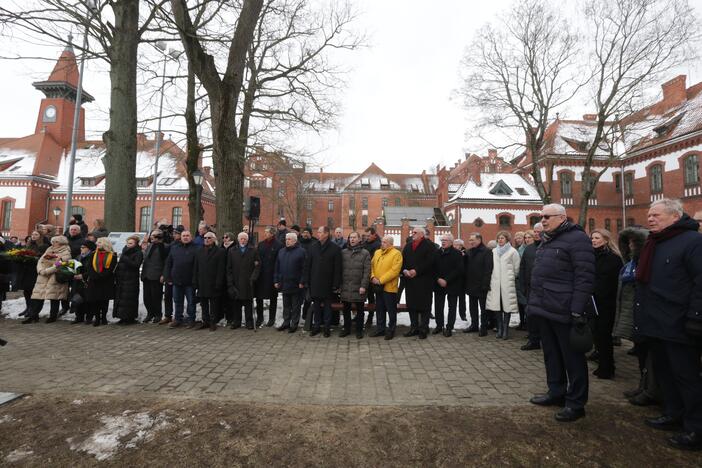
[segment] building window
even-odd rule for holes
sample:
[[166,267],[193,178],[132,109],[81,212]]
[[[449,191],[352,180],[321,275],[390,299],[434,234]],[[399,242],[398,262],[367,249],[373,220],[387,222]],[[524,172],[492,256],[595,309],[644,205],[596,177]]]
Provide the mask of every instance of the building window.
[[633,173],[629,172],[624,174],[624,192],[626,197],[632,197],[633,195]]
[[306,220],[306,225],[307,227],[311,227],[312,225],[312,218],[308,217]]
[[621,193],[621,174],[617,173],[618,174],[614,174],[614,178],[615,192],[617,193]]
[[328,212],[333,212],[334,210],[334,202],[333,200],[329,200],[328,203]]
[[531,215],[529,219],[529,223],[532,228],[538,223],[541,221],[541,216],[539,215]]
[[349,208],[353,210],[354,208],[355,210],[355,197],[351,197],[349,200]]
[[572,197],[572,176],[569,172],[565,172],[561,174],[560,178],[561,196],[564,197]]
[[364,197],[363,199],[362,197],[362,209],[368,209],[368,198]]
[[477,218],[474,222],[474,226],[477,228],[481,228],[484,224],[483,220],[479,218]]
[[699,162],[698,155],[694,154],[685,158],[684,163],[684,182],[685,186],[693,186],[699,184],[700,180],[699,173]]
[[172,224],[174,227],[183,224],[182,220],[183,216],[183,211],[182,207],[173,207],[172,210]]
[[98,183],[98,178],[84,177],[81,178],[81,186],[86,187],[93,187],[97,185]]
[[655,194],[662,193],[663,191],[662,165],[658,164],[650,167],[650,189],[651,193]]
[[590,232],[594,231],[596,227],[595,220],[594,218],[589,218],[588,223],[588,227]]
[[278,190],[278,198],[284,198],[285,196],[285,191],[284,187],[279,187]]
[[634,226],[635,224],[635,219],[633,218],[627,218],[626,221],[626,225],[627,227]]
[[351,228],[355,230],[356,228],[356,216],[352,214],[352,215],[349,216],[349,224]]
[[382,205],[383,207],[387,207],[389,202],[390,201],[386,198],[383,198],[382,201]]
[[85,218],[85,210],[83,207],[77,206],[72,206],[71,209],[72,214],[78,214]]
[[395,206],[398,207],[402,206],[402,202],[401,198],[396,198],[395,201]]
[[616,221],[617,228],[617,232],[619,232],[623,229],[623,225],[621,217],[620,219],[619,217]]
[[331,230],[334,226],[334,221],[333,217],[329,216],[331,217],[327,217],[327,225]]
[[368,215],[362,215],[362,225],[363,227],[367,227],[368,225]]
[[597,196],[596,192],[597,174],[591,172],[586,182],[586,175],[583,171],[582,177],[583,181],[583,188],[590,192],[590,200],[596,200]]
[[500,215],[499,218],[499,225],[501,229],[509,229],[511,225],[511,220],[510,216],[506,215]]
[[2,202],[2,230],[7,231],[11,229],[12,221],[13,201],[7,200]]
[[139,228],[140,232],[148,232],[150,229],[149,222],[150,224],[150,206],[140,207],[140,217]]
[[148,187],[150,184],[150,178],[136,178],[136,186],[137,188],[142,187]]
[[605,229],[611,232],[611,219],[607,218],[604,221],[604,225]]
[[278,208],[278,217],[280,218],[284,218],[285,216],[285,210],[284,206],[280,205]]
[[305,203],[307,211],[308,210],[312,210],[313,208],[313,201],[311,200],[307,200]]

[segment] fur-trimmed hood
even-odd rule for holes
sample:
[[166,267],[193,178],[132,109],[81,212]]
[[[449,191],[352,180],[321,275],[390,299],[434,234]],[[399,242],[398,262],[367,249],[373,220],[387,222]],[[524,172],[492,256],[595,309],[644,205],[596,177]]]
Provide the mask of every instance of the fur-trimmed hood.
[[[619,233],[619,238],[618,242],[620,251],[623,259],[627,262],[638,256],[649,234],[647,229],[640,227],[627,227]],[[630,240],[633,240],[636,247],[633,253],[629,247]]]

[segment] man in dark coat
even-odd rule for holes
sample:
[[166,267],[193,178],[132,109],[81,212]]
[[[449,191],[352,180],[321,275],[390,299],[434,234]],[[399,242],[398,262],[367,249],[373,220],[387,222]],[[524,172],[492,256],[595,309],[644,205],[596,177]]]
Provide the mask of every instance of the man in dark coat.
[[259,275],[261,265],[257,250],[248,244],[248,234],[242,232],[237,235],[238,245],[230,248],[227,260],[227,289],[229,296],[235,298],[233,320],[229,327],[235,329],[240,327],[242,318],[241,309],[244,306],[245,325],[248,330],[254,330],[253,307],[254,285]]
[[[531,277],[537,249],[541,243],[540,235],[543,230],[542,223],[537,223],[534,227],[534,242],[526,246],[522,254],[520,262],[520,268],[517,286],[524,297],[528,300],[529,295],[531,288]],[[525,312],[528,334],[527,339],[527,343],[519,348],[524,351],[540,349],[540,340],[538,328],[538,319],[530,320]]]
[[[192,234],[186,230],[181,233],[180,242],[171,246],[164,269],[164,281],[173,285],[173,298],[175,313],[174,320],[170,323],[169,327],[174,328],[180,327],[183,323],[184,317],[187,323],[187,328],[194,328],[196,325],[196,313],[194,289],[192,282],[196,252],[199,248],[192,243]],[[183,316],[185,299],[187,302],[187,317]]]
[[531,397],[531,403],[545,406],[566,405],[554,417],[560,422],[574,421],[585,416],[585,406],[588,396],[588,371],[585,353],[572,347],[570,342],[571,326],[587,326],[586,314],[593,310],[592,299],[595,277],[595,263],[594,252],[590,239],[581,227],[568,221],[565,208],[557,203],[542,207],[543,242],[536,253],[532,274],[527,310],[530,320],[537,318],[539,324],[547,378],[548,394]]
[[[147,316],[142,323],[159,323],[162,318],[163,282],[163,273],[166,261],[169,251],[168,247],[164,244],[164,233],[160,230],[155,230],[151,232],[150,241],[146,248],[141,273],[141,278],[143,285],[143,296],[144,304],[147,310]],[[170,317],[166,317],[164,324],[170,322]]]
[[[302,294],[302,299],[303,299],[301,315],[305,321],[305,330],[310,330],[312,322],[312,314],[311,309],[312,301],[309,292],[308,286],[307,284]],[[309,227],[305,227],[301,232],[298,241],[299,245],[305,250],[307,257],[309,257],[310,248],[319,244],[319,240],[312,235],[312,229]]]
[[468,238],[469,246],[465,258],[465,291],[469,296],[469,308],[471,319],[471,325],[463,331],[467,333],[480,331],[480,336],[486,336],[489,325],[488,313],[486,309],[486,301],[491,279],[493,266],[493,258],[492,251],[484,245],[482,235],[478,233],[471,233]]
[[663,199],[652,203],[648,213],[648,225],[651,232],[641,252],[636,270],[636,283],[634,309],[634,334],[647,338],[654,370],[662,391],[664,406],[663,416],[646,420],[646,424],[657,429],[683,431],[668,439],[669,444],[677,448],[692,450],[702,450],[702,383],[700,359],[700,345],[702,341],[702,234],[698,233],[699,223],[683,213],[682,204],[677,200]]
[[[80,231],[79,233],[81,238],[85,238],[88,234],[89,229],[86,223],[85,223],[81,214],[73,214],[69,221],[69,227],[64,232],[64,236],[69,237],[70,227],[74,225],[78,226]],[[80,246],[78,246],[78,254],[80,254]]]
[[226,251],[218,247],[216,236],[213,232],[208,232],[203,236],[204,246],[197,251],[195,258],[193,276],[193,283],[202,311],[202,323],[200,329],[208,328],[212,331],[216,330],[217,324],[221,318],[221,297],[225,290]]
[[299,323],[301,305],[305,286],[304,282],[305,266],[307,254],[297,241],[297,234],[291,232],[286,234],[286,246],[279,250],[276,259],[274,274],[274,285],[276,289],[281,291],[283,296],[283,322],[277,331],[283,331],[287,329],[289,333],[295,333]]
[[467,321],[466,310],[467,312],[465,286],[465,271],[467,250],[462,239],[454,239],[453,246],[461,255],[461,274],[459,279],[461,286],[461,291],[458,296],[458,310],[461,320]]
[[412,230],[412,241],[405,246],[402,252],[403,256],[402,277],[404,278],[405,290],[408,311],[410,315],[411,325],[410,330],[403,335],[407,337],[417,336],[421,339],[426,339],[429,328],[429,321],[432,304],[432,296],[434,284],[436,280],[436,245],[425,237],[425,228],[415,226]]
[[343,250],[347,246],[347,242],[343,235],[343,228],[339,227],[335,229],[334,235],[333,242]]
[[281,245],[285,244],[286,235],[289,231],[287,228],[287,224],[285,219],[280,219],[277,225],[277,227],[276,238]]
[[[340,289],[342,276],[342,264],[341,249],[330,240],[330,230],[328,226],[321,226],[317,231],[319,242],[311,246],[308,252],[305,277],[305,283],[308,287],[313,302],[314,314],[310,336],[314,336],[320,333],[323,315],[324,325],[324,336],[329,338],[331,325],[331,304],[334,293]],[[322,306],[325,310],[322,315]]]
[[272,225],[264,231],[264,239],[258,245],[258,253],[261,264],[260,274],[256,282],[255,291],[256,304],[257,326],[261,325],[263,321],[263,316],[264,300],[269,300],[268,317],[267,327],[275,326],[277,305],[278,292],[274,285],[274,273],[276,261],[278,253],[282,246],[275,237],[276,230]]
[[[436,327],[433,333],[436,334],[443,332],[444,336],[450,337],[455,324],[458,296],[463,293],[463,258],[460,252],[453,247],[453,236],[449,233],[441,236],[441,246],[437,252],[437,277],[434,287],[434,303]],[[444,305],[448,297],[448,320],[444,329]]]

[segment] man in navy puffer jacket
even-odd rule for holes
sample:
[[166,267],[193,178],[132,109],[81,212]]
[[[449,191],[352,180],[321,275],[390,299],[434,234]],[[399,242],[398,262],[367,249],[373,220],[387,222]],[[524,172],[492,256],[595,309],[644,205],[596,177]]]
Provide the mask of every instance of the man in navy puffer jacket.
[[534,396],[530,401],[534,404],[546,406],[566,406],[554,416],[558,422],[574,421],[586,415],[584,408],[588,397],[588,370],[585,354],[572,349],[570,342],[570,329],[573,323],[585,321],[585,315],[592,310],[592,294],[594,289],[595,271],[594,251],[590,239],[581,227],[567,220],[565,207],[556,204],[544,205],[542,210],[543,242],[537,250],[532,271],[531,286],[527,308],[528,316],[538,321],[546,369],[548,394]]

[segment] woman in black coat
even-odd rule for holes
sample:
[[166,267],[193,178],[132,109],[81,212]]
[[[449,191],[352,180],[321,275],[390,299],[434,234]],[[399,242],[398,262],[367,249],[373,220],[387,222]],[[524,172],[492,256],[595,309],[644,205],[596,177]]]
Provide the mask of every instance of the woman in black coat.
[[114,274],[118,260],[116,255],[113,251],[111,242],[108,237],[98,238],[96,244],[97,248],[91,255],[86,258],[86,263],[84,270],[83,277],[86,281],[85,299],[89,304],[91,314],[95,317],[93,324],[94,326],[107,325],[107,314],[109,306],[109,301],[115,297],[115,276]]
[[138,236],[130,236],[123,250],[115,271],[116,281],[116,291],[113,312],[113,317],[118,318],[120,325],[129,324],[133,324],[138,317],[140,285],[139,274],[139,270],[143,260],[143,254],[139,244],[140,240]]
[[613,379],[615,370],[613,354],[612,334],[616,309],[619,274],[623,266],[621,256],[617,247],[613,240],[610,232],[604,229],[598,229],[591,232],[592,245],[595,251],[595,282],[594,295],[597,312],[594,334],[595,345],[599,355],[599,367],[592,373],[600,379]]
[[[26,304],[26,311],[20,315],[25,315],[29,308],[32,292],[37,279],[37,260],[23,262],[19,264],[17,280],[16,279],[17,289],[22,289]],[[36,252],[38,256],[37,259],[46,251],[49,246],[45,241],[45,238],[37,231],[33,231],[29,241],[25,248]]]

